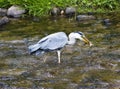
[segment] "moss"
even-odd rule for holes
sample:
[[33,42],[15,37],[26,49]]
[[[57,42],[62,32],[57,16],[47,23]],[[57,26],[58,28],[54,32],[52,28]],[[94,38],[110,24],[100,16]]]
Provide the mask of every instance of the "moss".
[[4,69],[9,68],[9,67],[10,66],[5,63],[0,62],[0,69]]
[[79,71],[81,68],[75,68],[75,71],[71,72],[62,76],[64,77],[65,77],[65,78],[70,80],[70,82],[75,83],[80,83],[80,81],[87,75],[85,75]]
[[18,87],[30,88],[32,86],[32,82],[27,80],[20,80],[22,81],[18,81],[14,84],[11,85]]
[[67,85],[67,83],[59,83],[57,84],[56,84],[52,87],[55,89],[66,89]]
[[48,84],[42,85],[47,88],[51,87],[55,89],[66,89],[67,85],[67,83],[62,82],[58,82],[53,84]]
[[93,79],[97,79],[101,80],[105,82],[111,82],[115,79],[120,79],[119,73],[118,75],[116,72],[109,70],[97,70],[95,71],[96,70],[88,72],[89,78]]

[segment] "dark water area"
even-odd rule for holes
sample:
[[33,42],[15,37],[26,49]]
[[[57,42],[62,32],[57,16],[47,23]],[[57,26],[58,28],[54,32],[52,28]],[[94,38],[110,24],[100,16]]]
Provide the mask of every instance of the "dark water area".
[[[42,18],[36,22],[32,18],[20,19],[11,19],[9,23],[1,27],[0,28],[0,89],[120,89],[120,13],[115,13],[97,14],[93,15],[97,18],[94,20],[88,20],[77,22],[74,18],[70,19],[63,17],[59,17],[55,18],[49,17]],[[58,31],[63,31],[68,34],[75,31],[82,31],[86,36],[94,45],[90,47],[78,41],[76,45],[72,46],[67,46],[62,49],[61,65],[57,63],[57,56],[56,52],[52,52],[44,54],[45,55],[39,56],[29,55],[28,52],[27,46],[35,43],[43,37],[55,32],[60,32]],[[26,39],[28,40],[28,45],[24,44]],[[44,63],[43,59],[45,58],[48,60]],[[107,23],[104,21],[108,21]]]

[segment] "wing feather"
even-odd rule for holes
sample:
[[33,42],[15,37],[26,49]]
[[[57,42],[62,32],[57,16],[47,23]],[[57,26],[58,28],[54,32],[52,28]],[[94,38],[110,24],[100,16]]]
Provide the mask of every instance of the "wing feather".
[[43,38],[38,42],[35,44],[28,47],[28,48],[31,54],[32,51],[33,52],[40,50],[38,49],[45,50],[54,50],[64,47],[65,45],[68,41],[67,35],[63,32],[57,32],[59,33],[55,33],[47,36]]
[[68,39],[65,33],[61,32],[57,33],[56,33],[48,36],[44,38],[44,40],[47,39],[46,41],[42,42],[43,40],[37,43],[40,43],[41,47],[39,48],[46,50],[53,50],[61,48],[67,43]]

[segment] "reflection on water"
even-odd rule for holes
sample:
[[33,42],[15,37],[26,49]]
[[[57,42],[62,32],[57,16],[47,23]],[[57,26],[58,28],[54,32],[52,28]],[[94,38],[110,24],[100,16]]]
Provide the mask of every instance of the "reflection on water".
[[[41,22],[35,22],[31,20],[19,19],[21,20],[11,20],[10,24],[5,25],[0,28],[0,88],[11,89],[67,89],[96,89],[94,88],[101,89],[119,89],[120,87],[120,31],[120,19],[119,21],[120,16],[119,13],[110,13],[108,14],[99,14],[95,15],[97,19],[95,20],[91,20],[79,22],[75,21],[74,19],[70,20],[69,19],[60,17],[55,20],[54,20],[50,18],[44,18],[39,21]],[[62,63],[58,65],[57,62],[57,57],[55,52],[46,53],[46,54],[40,57],[41,56],[35,56],[29,55],[27,50],[27,46],[24,42],[24,39],[28,38],[29,44],[33,44],[39,40],[41,38],[47,35],[59,31],[63,31],[67,33],[68,35],[70,32],[77,31],[82,31],[89,39],[94,45],[93,47],[84,46],[83,44],[78,43],[74,46],[68,47],[67,45],[62,51]],[[104,24],[104,19],[108,19],[110,20],[110,24]],[[43,58],[44,58],[47,57],[47,59],[45,63],[43,62]]]

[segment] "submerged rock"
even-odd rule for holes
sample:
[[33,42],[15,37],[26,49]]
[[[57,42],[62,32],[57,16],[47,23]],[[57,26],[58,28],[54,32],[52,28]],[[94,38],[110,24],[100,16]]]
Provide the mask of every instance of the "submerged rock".
[[15,18],[19,17],[26,12],[25,9],[19,6],[12,6],[8,9],[7,14],[8,16],[15,17]]
[[0,89],[8,89],[8,85],[6,83],[2,82],[0,82]]
[[110,19],[104,19],[103,22],[104,25],[107,26],[111,25],[111,23]]
[[77,17],[76,15],[76,20],[79,21],[90,20],[94,20],[96,18],[92,15],[78,15]]
[[5,24],[9,22],[9,18],[8,17],[4,17],[0,19],[0,26]]
[[23,72],[21,75],[21,76],[26,77],[30,76],[30,72]]
[[17,79],[13,76],[2,76],[1,75],[0,80],[5,80],[3,81],[11,80],[9,81],[14,80]]
[[115,88],[113,89],[120,89],[120,80],[117,79],[117,81],[115,78],[114,82],[115,83],[110,85],[113,87]]

